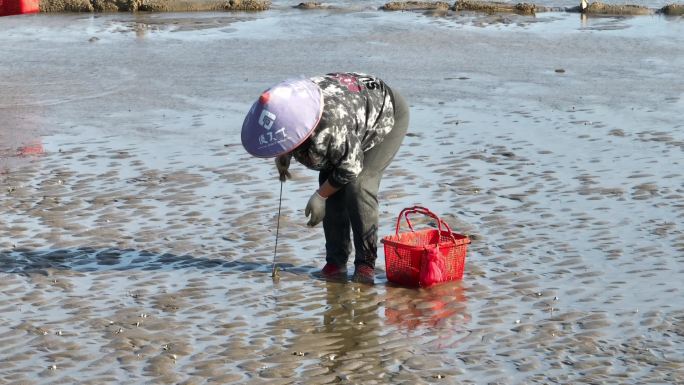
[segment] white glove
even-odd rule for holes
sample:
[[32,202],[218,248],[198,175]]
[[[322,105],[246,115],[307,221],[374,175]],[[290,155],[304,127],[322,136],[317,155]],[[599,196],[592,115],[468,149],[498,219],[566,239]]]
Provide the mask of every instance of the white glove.
[[310,217],[307,225],[311,227],[315,226],[323,220],[325,213],[326,198],[322,197],[317,190],[310,198],[306,206],[305,211],[305,216]]
[[290,155],[283,155],[275,158],[276,167],[279,173],[279,178],[281,182],[285,182],[287,179],[291,179],[291,175],[288,170],[290,163],[290,159],[291,159]]

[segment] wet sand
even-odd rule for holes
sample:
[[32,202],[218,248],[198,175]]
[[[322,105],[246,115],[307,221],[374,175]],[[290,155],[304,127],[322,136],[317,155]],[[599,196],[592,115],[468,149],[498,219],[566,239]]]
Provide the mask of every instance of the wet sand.
[[[162,384],[249,383],[302,384],[347,383],[381,384],[584,383],[631,384],[684,382],[684,305],[681,300],[684,257],[682,161],[684,92],[680,79],[684,64],[682,19],[661,17],[580,19],[579,15],[430,17],[417,13],[384,13],[373,10],[303,12],[289,7],[257,14],[39,15],[0,19],[0,132],[2,161],[0,194],[0,384]],[[376,287],[324,282],[311,275],[325,263],[322,228],[307,229],[302,211],[317,175],[295,164],[294,179],[285,185],[278,252],[281,280],[270,279],[279,186],[271,161],[251,158],[240,146],[239,131],[245,111],[263,88],[287,76],[348,69],[376,73],[404,94],[411,105],[410,135],[382,181],[380,235],[391,234],[400,209],[420,202],[442,216],[455,229],[472,237],[463,281],[420,291],[387,285],[380,256]],[[18,148],[41,142],[45,153],[22,153]]]

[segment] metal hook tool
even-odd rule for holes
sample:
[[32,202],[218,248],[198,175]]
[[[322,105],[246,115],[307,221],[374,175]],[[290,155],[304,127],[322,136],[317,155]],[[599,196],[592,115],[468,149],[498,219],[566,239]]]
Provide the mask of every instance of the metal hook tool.
[[280,278],[279,274],[279,270],[276,264],[277,247],[278,243],[279,231],[279,225],[281,213],[282,199],[283,186],[283,182],[281,180],[280,190],[280,194],[278,212],[277,220],[276,237],[272,267],[272,273],[271,277],[275,280]]

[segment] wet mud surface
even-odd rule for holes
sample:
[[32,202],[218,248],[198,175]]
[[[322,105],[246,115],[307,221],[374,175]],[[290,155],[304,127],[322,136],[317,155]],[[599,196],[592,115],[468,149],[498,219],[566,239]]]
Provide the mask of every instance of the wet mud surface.
[[[553,13],[546,18],[513,17],[506,23],[491,18],[455,19],[400,13],[318,11],[305,13],[295,9],[277,13],[237,14],[62,16],[37,15],[0,20],[0,43],[8,54],[0,56],[0,212],[0,384],[55,384],[362,383],[366,384],[679,383],[684,381],[684,307],[681,282],[684,275],[684,201],[681,69],[683,65],[682,22],[658,17],[589,19]],[[322,228],[307,229],[302,211],[317,176],[297,164],[285,186],[278,249],[280,281],[270,279],[280,184],[271,161],[252,158],[240,147],[241,122],[252,100],[267,86],[285,77],[343,69],[375,72],[409,99],[412,117],[408,137],[382,182],[380,236],[393,233],[397,213],[406,206],[422,203],[471,239],[463,281],[420,291],[387,284],[381,255],[374,287],[322,281],[312,275],[325,263]],[[441,49],[457,42],[458,50]]]

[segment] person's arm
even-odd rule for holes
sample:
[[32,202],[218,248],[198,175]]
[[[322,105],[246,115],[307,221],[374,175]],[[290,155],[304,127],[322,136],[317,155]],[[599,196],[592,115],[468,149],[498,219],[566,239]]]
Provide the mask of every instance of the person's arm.
[[318,194],[322,197],[327,199],[329,197],[336,193],[340,188],[341,187],[335,187],[327,180],[319,187],[318,192]]
[[324,219],[325,215],[326,200],[342,188],[345,183],[339,183],[334,177],[335,172],[334,170],[330,177],[322,184],[319,187],[312,195],[309,200],[305,209],[305,216],[309,217],[308,226],[315,226]]

